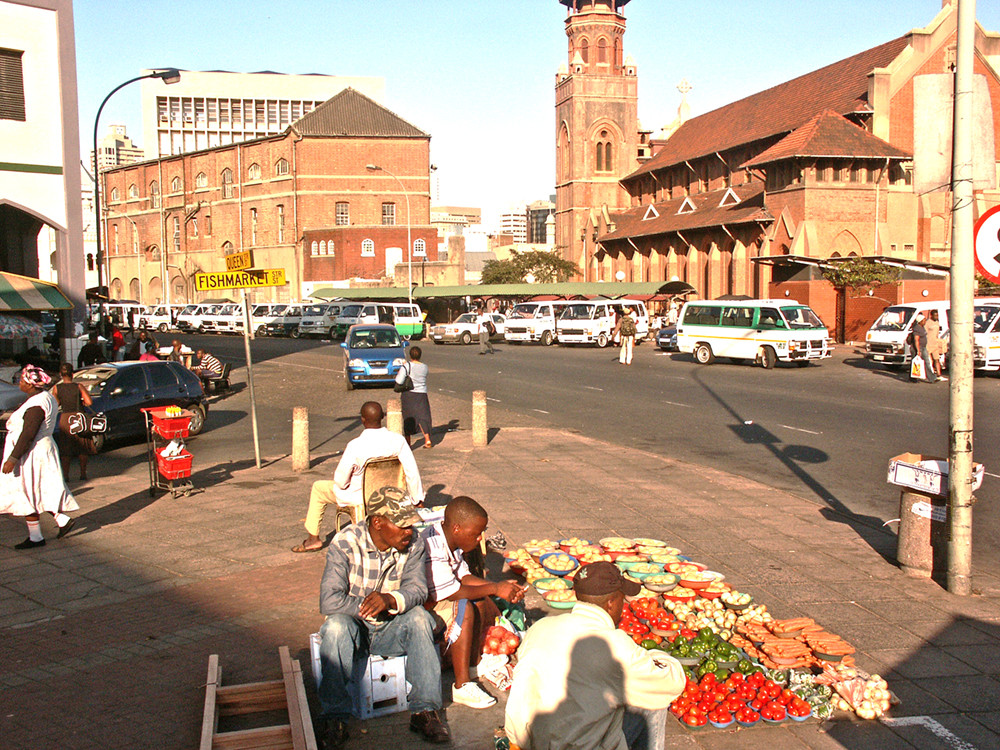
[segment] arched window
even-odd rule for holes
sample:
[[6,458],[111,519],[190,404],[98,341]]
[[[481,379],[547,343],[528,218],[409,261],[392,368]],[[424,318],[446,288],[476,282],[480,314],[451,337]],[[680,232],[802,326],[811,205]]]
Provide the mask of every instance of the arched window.
[[120,198],[120,193],[117,187],[111,189],[111,201],[118,201]]
[[361,248],[361,255],[370,257],[375,255],[375,246],[373,240],[369,239],[365,239],[362,243]]
[[596,152],[595,169],[598,172],[612,172],[614,168],[612,145],[609,132],[605,130],[601,130],[595,151]]
[[317,256],[318,254],[318,242],[314,240],[311,244],[311,255],[313,256]]
[[570,173],[570,162],[569,139],[568,130],[564,124],[560,129],[557,145],[557,160],[559,175],[561,179],[565,179],[569,177]]
[[418,256],[426,256],[426,244],[425,240],[421,238],[414,241],[413,251],[413,255]]
[[234,254],[234,245],[229,241],[225,241],[222,246],[223,254],[227,256]]
[[324,256],[327,254],[327,245],[326,241],[320,241],[319,248],[319,255]]
[[94,256],[91,252],[86,255],[86,266],[88,271],[93,271],[95,267],[94,264]]
[[602,38],[598,42],[598,64],[607,64],[607,43],[606,39]]
[[139,196],[139,192],[138,188],[136,184],[131,184],[128,189],[128,195],[129,199],[137,199]]
[[247,171],[247,175],[249,180],[257,180],[261,179],[261,168],[259,164],[255,163],[249,166]]
[[589,63],[589,42],[585,37],[581,43],[580,51],[581,57],[585,65]]
[[203,172],[199,172],[195,178],[195,182],[196,188],[203,188],[207,187],[207,175]]
[[158,182],[154,181],[150,183],[149,193],[152,207],[155,208],[159,208],[160,204],[160,194]]
[[223,198],[233,198],[233,174],[231,169],[227,168],[221,173],[222,187],[222,192]]
[[174,193],[180,192],[181,188],[181,179],[176,175],[171,182],[171,191]]
[[286,159],[282,158],[276,163],[275,168],[275,174],[281,176],[288,175],[289,171],[289,164]]

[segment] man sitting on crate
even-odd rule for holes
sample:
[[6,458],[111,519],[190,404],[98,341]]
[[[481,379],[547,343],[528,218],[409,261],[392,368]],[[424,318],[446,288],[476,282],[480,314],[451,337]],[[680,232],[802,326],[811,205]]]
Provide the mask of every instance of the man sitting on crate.
[[422,605],[427,596],[426,547],[411,527],[420,520],[415,507],[398,488],[383,488],[368,499],[369,517],[363,522],[349,525],[336,535],[329,548],[320,588],[320,610],[327,618],[320,630],[321,678],[318,691],[321,705],[318,731],[328,749],[340,747],[348,738],[347,719],[352,712],[352,700],[348,690],[356,663],[371,654],[383,656],[407,656],[405,678],[412,686],[408,702],[411,713],[409,728],[431,743],[448,742],[450,733],[437,714],[441,707],[441,669],[433,634],[434,620]]
[[292,551],[298,553],[318,551],[324,547],[319,535],[327,504],[343,507],[363,505],[364,466],[369,459],[398,456],[405,476],[408,494],[417,503],[423,503],[424,494],[418,469],[411,450],[403,436],[382,427],[383,410],[379,402],[369,401],[362,406],[360,416],[364,429],[360,435],[348,443],[334,474],[333,480],[317,480],[312,485],[305,526],[308,535],[301,543],[293,547]]

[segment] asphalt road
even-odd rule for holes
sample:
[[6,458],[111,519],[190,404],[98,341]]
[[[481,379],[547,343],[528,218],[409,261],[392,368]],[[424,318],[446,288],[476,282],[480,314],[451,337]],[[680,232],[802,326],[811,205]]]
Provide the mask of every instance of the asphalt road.
[[[700,366],[684,355],[661,353],[650,342],[637,347],[632,367],[618,365],[616,349],[497,345],[496,355],[477,356],[478,346],[422,344],[431,373],[431,390],[441,398],[467,399],[472,390],[485,388],[492,409],[509,419],[542,422],[612,442],[735,473],[796,494],[851,517],[852,522],[875,526],[898,517],[898,490],[885,482],[889,457],[908,451],[947,455],[948,384],[911,383],[904,376],[867,363],[852,347],[841,347],[830,360],[805,368],[781,366],[774,370],[720,360],[710,366]],[[260,338],[253,343],[263,450],[268,456],[287,451],[291,406],[310,396],[313,435],[334,436],[357,428],[356,404],[371,394],[384,401],[388,389],[344,393],[340,349],[327,342]],[[1000,561],[991,547],[1000,530],[1000,516],[995,509],[1000,477],[1000,427],[993,417],[1000,405],[1000,378],[976,377],[975,457],[988,471],[975,508],[974,561],[977,568],[1000,575]],[[243,338],[220,336],[189,336],[180,338],[193,347],[203,342],[216,356],[233,363],[236,380],[243,380]],[[208,429],[232,428],[234,433],[248,434],[244,398],[233,398],[212,406]],[[204,449],[225,456],[224,444],[209,445]]]

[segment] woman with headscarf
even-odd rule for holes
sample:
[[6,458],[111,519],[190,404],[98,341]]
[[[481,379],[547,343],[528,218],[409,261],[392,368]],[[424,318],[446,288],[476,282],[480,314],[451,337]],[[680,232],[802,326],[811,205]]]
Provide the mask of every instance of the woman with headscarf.
[[61,380],[51,389],[59,405],[59,429],[56,440],[59,450],[64,480],[68,481],[71,461],[74,456],[79,458],[81,480],[87,480],[87,467],[89,455],[94,452],[93,443],[86,431],[71,433],[71,415],[80,415],[85,421],[84,408],[92,405],[92,399],[82,384],[73,381],[74,370],[69,362],[64,362],[60,368]]
[[9,417],[0,473],[0,514],[7,513],[25,518],[29,536],[22,542],[15,545],[15,549],[27,549],[43,546],[45,541],[40,528],[39,516],[43,511],[52,514],[59,528],[58,537],[64,537],[72,528],[75,520],[65,513],[79,509],[63,478],[58,452],[52,436],[58,420],[58,404],[55,398],[47,389],[52,379],[40,368],[28,364],[23,370],[19,384],[20,390],[30,397]]
[[428,366],[421,361],[422,351],[419,346],[413,346],[408,349],[409,361],[397,372],[396,383],[402,385],[407,375],[411,378],[413,389],[401,393],[401,406],[404,434],[408,442],[411,435],[423,434],[424,442],[423,448],[433,448],[431,437],[431,414],[427,388]]

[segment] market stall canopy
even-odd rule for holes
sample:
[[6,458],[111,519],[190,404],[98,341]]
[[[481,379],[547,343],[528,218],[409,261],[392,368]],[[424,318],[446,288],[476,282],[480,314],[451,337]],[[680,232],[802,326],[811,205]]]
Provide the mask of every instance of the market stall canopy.
[[73,305],[56,284],[7,272],[0,272],[0,311],[22,311],[65,310],[72,309]]
[[0,314],[0,339],[41,338],[45,335],[43,328],[40,324],[18,315]]
[[[631,295],[680,294],[692,293],[696,290],[685,282],[675,281],[667,282],[656,281],[652,282],[578,282],[491,284],[448,286],[418,286],[413,288],[413,299],[422,299],[470,297],[532,297],[540,295],[554,295],[561,298],[582,297],[599,297],[616,298]],[[406,287],[373,287],[344,289],[324,288],[315,290],[311,295],[316,298],[331,299],[338,297],[355,300],[402,300],[408,297]]]

